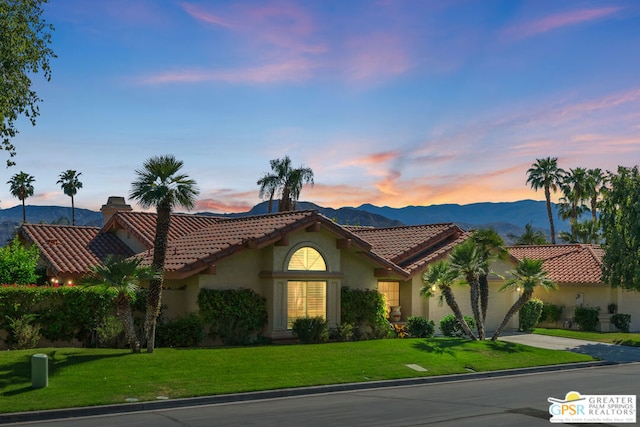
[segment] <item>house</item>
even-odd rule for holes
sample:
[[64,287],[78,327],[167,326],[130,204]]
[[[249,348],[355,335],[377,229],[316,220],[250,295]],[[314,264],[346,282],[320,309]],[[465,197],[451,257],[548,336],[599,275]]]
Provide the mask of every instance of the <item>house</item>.
[[525,257],[531,259],[541,259],[549,277],[558,285],[558,291],[548,292],[541,290],[536,290],[533,296],[545,302],[564,307],[560,323],[554,326],[569,328],[577,326],[572,321],[576,306],[600,307],[599,326],[600,330],[606,332],[616,330],[610,323],[611,314],[607,312],[609,304],[615,304],[619,313],[631,314],[631,323],[630,330],[635,331],[640,330],[640,292],[630,291],[619,288],[613,288],[609,285],[602,282],[602,260],[604,252],[599,245],[585,244],[565,244],[559,245],[516,246],[507,248],[510,255],[516,260],[520,260]]

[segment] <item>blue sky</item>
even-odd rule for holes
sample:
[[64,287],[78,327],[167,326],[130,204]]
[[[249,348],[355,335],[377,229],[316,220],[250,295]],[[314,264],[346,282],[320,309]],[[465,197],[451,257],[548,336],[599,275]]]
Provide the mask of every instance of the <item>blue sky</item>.
[[[394,206],[544,199],[544,195],[526,187],[526,170],[539,157],[558,156],[561,168],[587,167],[611,170],[640,163],[640,4],[636,1],[477,0],[423,1],[362,0],[282,1],[55,0],[45,6],[45,18],[55,26],[52,46],[58,56],[52,63],[53,77],[50,83],[34,76],[35,88],[43,100],[36,128],[23,121],[17,138],[17,165],[4,171],[5,181],[21,170],[35,176],[35,194],[26,203],[37,205],[69,205],[69,200],[55,182],[66,168],[80,171],[84,186],[76,197],[76,206],[96,210],[111,195],[127,196],[137,168],[151,155],[172,154],[185,162],[184,171],[198,182],[201,192],[196,211],[229,212],[246,210],[260,201],[256,182],[269,168],[269,160],[289,155],[295,164],[313,168],[316,186],[303,188],[301,199],[336,208],[366,203]],[[4,185],[0,190],[1,208],[18,204]]]

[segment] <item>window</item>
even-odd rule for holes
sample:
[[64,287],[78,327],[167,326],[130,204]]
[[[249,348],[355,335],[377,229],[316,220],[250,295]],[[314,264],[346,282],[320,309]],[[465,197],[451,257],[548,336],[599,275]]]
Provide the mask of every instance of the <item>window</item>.
[[289,261],[288,268],[289,271],[325,271],[327,270],[325,261],[321,254],[315,249],[311,247],[302,247],[294,253]]
[[299,249],[294,252],[289,261],[287,269],[289,271],[300,272],[300,277],[295,280],[288,281],[287,286],[287,327],[291,328],[296,319],[302,317],[315,317],[320,316],[326,318],[326,307],[327,301],[326,294],[327,282],[322,280],[317,280],[317,275],[311,280],[305,279],[306,272],[316,272],[327,271],[326,263],[323,257],[316,249],[307,246]]
[[296,319],[302,317],[315,317],[319,316],[326,318],[326,281],[289,281],[287,285],[287,327],[291,328]]
[[381,294],[385,295],[387,300],[387,304],[389,307],[396,306],[400,306],[399,297],[399,282],[386,282],[380,281],[382,282],[378,282],[378,290]]

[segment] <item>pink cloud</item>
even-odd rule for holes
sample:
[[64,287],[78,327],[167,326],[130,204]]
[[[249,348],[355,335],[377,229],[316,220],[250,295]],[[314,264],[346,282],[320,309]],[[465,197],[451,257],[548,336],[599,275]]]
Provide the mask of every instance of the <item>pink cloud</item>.
[[231,203],[214,199],[202,199],[197,201],[194,211],[203,211],[221,213],[234,213],[245,212],[251,209],[254,205],[247,202],[231,202]]
[[404,73],[411,68],[411,62],[401,40],[398,36],[384,33],[379,33],[375,34],[367,34],[356,37],[347,42],[346,58],[343,62],[344,70],[349,79],[357,81],[366,80],[379,77],[392,76]]
[[190,15],[196,19],[204,22],[221,26],[227,28],[234,28],[235,25],[223,18],[210,12],[204,10],[197,6],[193,4],[187,3],[181,3],[181,7]]
[[620,7],[604,7],[602,8],[576,10],[548,16],[538,20],[516,24],[506,29],[505,32],[509,37],[526,38],[560,28],[574,25],[599,19],[612,14],[620,10]]

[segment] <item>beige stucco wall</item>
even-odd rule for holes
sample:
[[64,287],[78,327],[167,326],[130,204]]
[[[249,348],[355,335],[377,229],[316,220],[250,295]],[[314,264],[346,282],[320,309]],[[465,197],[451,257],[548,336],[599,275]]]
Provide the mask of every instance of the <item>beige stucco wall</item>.
[[118,229],[115,231],[115,235],[131,249],[132,249],[134,253],[142,253],[148,249],[143,245],[126,230],[124,229]]
[[[540,289],[535,290],[533,296],[540,299],[544,302],[562,306],[564,306],[561,318],[557,325],[559,327],[568,326],[574,315],[576,305],[582,301],[582,305],[586,307],[600,307],[600,314],[603,315],[607,313],[607,307],[611,302],[616,303],[617,298],[616,293],[610,287],[601,284],[581,285],[563,284],[559,282],[557,291],[547,291]],[[577,296],[581,294],[581,299]]]
[[620,313],[631,314],[631,320],[630,331],[640,332],[640,292],[636,291],[628,291],[617,287],[614,291],[617,297],[618,311]]

